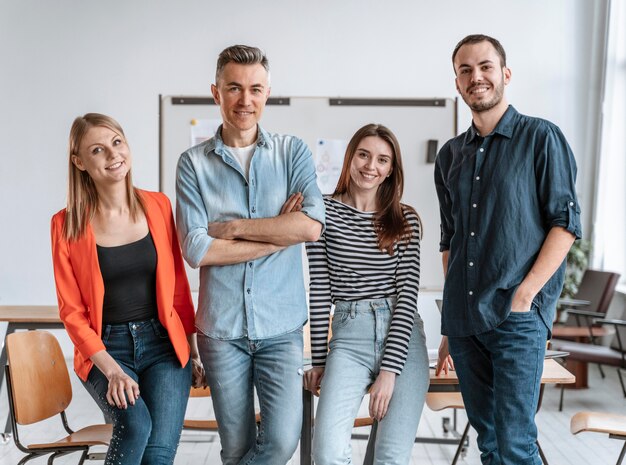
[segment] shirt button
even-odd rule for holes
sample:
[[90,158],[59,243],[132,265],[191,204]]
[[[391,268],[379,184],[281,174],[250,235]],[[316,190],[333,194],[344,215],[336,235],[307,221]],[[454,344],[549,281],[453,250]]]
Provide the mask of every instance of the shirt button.
[[253,212],[251,213],[255,213],[256,211],[255,207],[252,207],[251,211]]
[[475,178],[476,180],[480,180],[480,176],[476,176]]
[[476,233],[472,232],[469,234],[473,237],[476,235],[474,234]]
[[251,261],[249,264],[248,264],[251,269],[253,265]]
[[477,208],[477,204],[475,203],[473,204],[472,205],[473,208]]
[[471,297],[473,295],[473,291],[469,291],[468,293]]
[[246,292],[248,293],[246,294],[251,294],[251,289],[249,288],[247,288]]
[[484,148],[481,147],[479,150],[480,152],[484,152]]
[[474,266],[474,263],[473,262],[469,262],[469,266],[472,267]]
[[574,206],[574,202],[569,202],[570,207],[571,206]]

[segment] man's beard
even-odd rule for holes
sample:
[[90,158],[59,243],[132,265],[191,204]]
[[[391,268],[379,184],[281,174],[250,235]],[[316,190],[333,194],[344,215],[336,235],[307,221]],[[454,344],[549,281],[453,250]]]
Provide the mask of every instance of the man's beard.
[[465,102],[469,107],[472,111],[480,113],[481,112],[487,111],[498,105],[502,101],[504,88],[504,84],[502,80],[498,85],[494,87],[494,92],[493,98],[487,101],[483,100],[471,103],[468,100],[464,95],[463,98]]

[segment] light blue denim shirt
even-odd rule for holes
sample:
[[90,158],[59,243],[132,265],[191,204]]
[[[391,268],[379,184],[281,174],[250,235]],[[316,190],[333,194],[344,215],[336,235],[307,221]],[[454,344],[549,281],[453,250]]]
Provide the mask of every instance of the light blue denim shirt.
[[[257,143],[251,162],[248,182],[239,164],[231,155],[221,139],[221,128],[214,137],[184,152],[178,162],[176,183],[177,205],[177,228],[184,258],[192,267],[197,268],[213,240],[207,233],[208,224],[236,219],[273,217],[278,215],[283,204],[292,193],[301,192],[304,197],[302,212],[324,225],[325,211],[321,193],[317,185],[314,165],[311,152],[304,142],[296,137],[269,133],[259,127]],[[253,340],[273,337],[295,330],[307,321],[307,309],[303,278],[301,245],[296,245],[260,259],[228,266],[203,266],[200,270],[200,289],[196,325],[199,331],[211,337],[222,339],[248,338]]]

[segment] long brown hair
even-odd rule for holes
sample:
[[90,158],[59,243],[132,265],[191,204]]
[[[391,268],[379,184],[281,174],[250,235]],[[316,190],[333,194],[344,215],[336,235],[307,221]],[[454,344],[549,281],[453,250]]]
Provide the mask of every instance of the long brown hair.
[[[97,113],[88,113],[83,116],[76,117],[72,125],[69,137],[69,170],[66,215],[63,228],[63,234],[66,240],[78,240],[84,233],[87,225],[93,218],[98,208],[99,200],[97,190],[93,181],[87,171],[82,171],[76,167],[72,160],[72,156],[79,156],[80,145],[87,132],[94,127],[106,127],[119,135],[126,141],[125,135],[119,123],[109,116]],[[130,215],[134,222],[138,220],[140,212],[144,210],[142,201],[139,194],[133,186],[130,170],[125,179]]]
[[404,177],[400,146],[396,137],[387,127],[379,124],[367,124],[358,130],[351,139],[347,147],[342,169],[333,197],[337,197],[345,193],[351,195],[350,189],[351,184],[350,167],[360,142],[365,138],[372,136],[379,137],[385,141],[391,146],[393,153],[392,169],[390,174],[377,189],[378,211],[374,214],[373,221],[378,238],[378,246],[381,251],[386,251],[393,256],[394,244],[401,240],[410,240],[412,233],[411,228],[403,212],[403,208],[400,202],[403,193]]

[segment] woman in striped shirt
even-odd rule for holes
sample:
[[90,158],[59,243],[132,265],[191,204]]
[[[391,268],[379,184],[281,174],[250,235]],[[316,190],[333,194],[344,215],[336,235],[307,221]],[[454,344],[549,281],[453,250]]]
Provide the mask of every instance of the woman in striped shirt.
[[[400,203],[403,189],[403,172],[399,144],[392,132],[382,125],[369,124],[358,130],[349,143],[338,184],[333,195],[325,198],[326,230],[317,242],[307,244],[310,272],[310,311],[312,358],[313,367],[304,376],[305,388],[321,395],[316,414],[313,453],[315,463],[319,465],[351,463],[350,437],[353,423],[364,395],[370,390],[369,415],[379,422],[375,448],[375,464],[408,464],[429,381],[428,360],[422,321],[417,312],[421,229],[420,218],[412,207]],[[332,325],[332,337],[328,345],[329,320],[332,303],[335,307]]]

